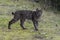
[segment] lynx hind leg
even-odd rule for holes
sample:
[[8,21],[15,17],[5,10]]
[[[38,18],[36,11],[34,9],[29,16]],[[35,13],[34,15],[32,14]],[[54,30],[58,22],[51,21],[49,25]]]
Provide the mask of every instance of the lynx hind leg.
[[14,23],[20,19],[18,18],[13,18],[10,22],[9,20],[8,29],[12,29],[9,27]]
[[20,27],[21,25],[22,29],[28,29],[26,28],[25,27],[24,25],[25,19],[22,19],[21,21],[20,19]]

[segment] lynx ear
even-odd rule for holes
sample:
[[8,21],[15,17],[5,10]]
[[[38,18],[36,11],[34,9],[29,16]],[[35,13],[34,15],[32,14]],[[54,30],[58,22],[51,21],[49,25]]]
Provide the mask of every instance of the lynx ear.
[[40,9],[36,8],[36,12],[37,11]]
[[13,11],[12,14],[13,15],[14,15]]

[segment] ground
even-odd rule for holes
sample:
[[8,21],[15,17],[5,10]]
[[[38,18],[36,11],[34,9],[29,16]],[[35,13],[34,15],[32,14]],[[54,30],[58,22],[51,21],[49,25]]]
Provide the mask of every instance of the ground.
[[38,26],[39,31],[34,31],[34,29],[32,21],[30,21],[30,20],[25,22],[25,27],[26,25],[27,30],[22,30],[22,29],[19,24],[19,21],[12,25],[11,28],[13,29],[9,30],[8,27],[8,23],[13,17],[14,16],[10,13],[13,11],[15,12],[17,10],[26,10],[24,9],[29,10],[35,10],[37,8],[41,9],[40,8],[40,4],[34,2],[23,0],[21,0],[17,2],[18,1],[4,0],[0,0],[0,40],[60,40],[60,14],[56,14],[55,12],[51,11],[47,11],[43,10],[43,13],[40,20],[39,21],[39,28]]

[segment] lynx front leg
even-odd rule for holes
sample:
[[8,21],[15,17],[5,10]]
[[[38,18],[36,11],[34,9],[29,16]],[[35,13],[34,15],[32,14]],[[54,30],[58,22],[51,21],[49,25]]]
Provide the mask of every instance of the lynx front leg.
[[34,20],[33,19],[33,23],[36,31],[38,31],[38,27],[37,29],[38,25],[38,21]]

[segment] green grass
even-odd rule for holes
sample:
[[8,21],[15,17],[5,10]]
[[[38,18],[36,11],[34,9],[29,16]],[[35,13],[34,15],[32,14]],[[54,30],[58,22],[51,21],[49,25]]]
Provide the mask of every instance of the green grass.
[[[11,15],[12,10],[13,11],[15,12],[17,10],[26,10],[24,9],[29,10],[36,10],[34,9],[39,8],[40,10],[40,5],[38,3],[26,1],[25,0],[21,0],[18,2],[15,1],[15,2],[8,0],[0,0],[0,6],[1,4],[0,9],[0,40],[60,40],[60,14],[53,14],[55,13],[51,11],[47,12],[49,11],[44,11],[43,9],[43,13],[41,18],[42,19],[38,21],[40,21],[39,24],[39,28],[38,26],[39,31],[35,32],[37,31],[34,31],[34,29],[32,21],[27,21],[26,20],[25,25],[27,29],[28,30],[22,30],[22,27],[21,29],[19,21],[14,24],[12,24],[11,28],[13,29],[9,30],[8,27],[8,23],[13,17],[13,15]],[[58,25],[56,28],[56,23]],[[1,6],[4,5],[6,6]]]

